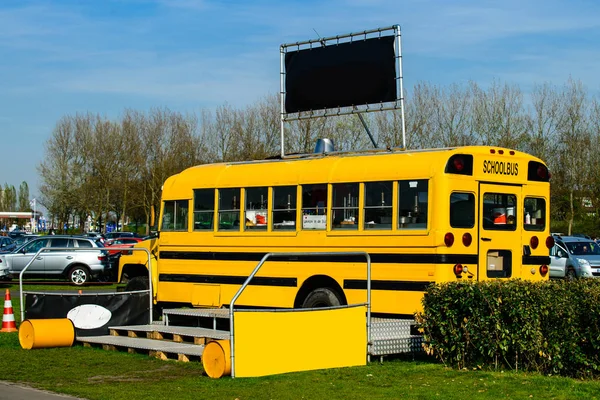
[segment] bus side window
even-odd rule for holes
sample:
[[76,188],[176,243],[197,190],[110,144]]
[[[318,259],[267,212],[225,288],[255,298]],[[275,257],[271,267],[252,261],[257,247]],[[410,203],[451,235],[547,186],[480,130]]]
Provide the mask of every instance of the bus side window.
[[297,186],[284,186],[282,187],[273,187],[272,193],[273,199],[273,209],[272,213],[273,229],[276,230],[295,230],[296,228],[297,191]]
[[175,202],[173,201],[165,201],[163,207],[163,211],[161,227],[161,231],[174,231],[175,212],[174,214]]
[[213,228],[214,213],[215,189],[194,189],[194,230],[212,230]]
[[392,230],[392,216],[393,206],[392,202],[393,182],[389,181],[381,182],[369,182],[365,183],[364,227],[364,229]]
[[240,196],[241,188],[229,188],[227,189],[219,189],[218,192],[219,197],[218,212],[218,231],[227,230],[231,230],[240,231]]
[[428,216],[428,180],[407,180],[398,182],[398,229],[426,229]]
[[450,225],[454,228],[473,228],[475,224],[475,197],[473,193],[453,192],[450,196]]
[[260,230],[267,231],[267,225],[268,187],[259,187],[257,188],[250,188],[246,189],[245,204],[245,230]]
[[359,183],[344,183],[340,184],[332,184],[332,229],[357,230],[358,226],[358,211],[359,189]]
[[327,184],[302,185],[302,214],[303,218],[302,225],[302,229],[317,230],[322,230],[326,229],[327,194]]
[[188,227],[188,214],[189,200],[178,200],[176,201],[164,201],[163,216],[161,230],[164,231],[187,231]]
[[189,201],[188,200],[179,200],[175,202],[175,231],[188,231]]

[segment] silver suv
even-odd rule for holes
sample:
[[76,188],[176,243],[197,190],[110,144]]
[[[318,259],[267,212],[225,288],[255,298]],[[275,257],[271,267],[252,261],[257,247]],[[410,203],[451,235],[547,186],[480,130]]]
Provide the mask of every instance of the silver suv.
[[108,253],[101,244],[90,238],[66,236],[45,236],[32,240],[10,253],[0,255],[0,268],[6,267],[13,276],[18,276],[39,249],[44,247],[67,248],[95,248],[95,251],[48,250],[41,253],[38,256],[25,272],[25,276],[29,278],[65,278],[70,282],[76,285],[82,285],[93,279],[103,279],[110,274],[110,266],[108,260]]
[[555,246],[550,251],[550,277],[568,279],[586,277],[596,277],[600,276],[600,245],[590,239],[573,236],[561,236],[555,238]]

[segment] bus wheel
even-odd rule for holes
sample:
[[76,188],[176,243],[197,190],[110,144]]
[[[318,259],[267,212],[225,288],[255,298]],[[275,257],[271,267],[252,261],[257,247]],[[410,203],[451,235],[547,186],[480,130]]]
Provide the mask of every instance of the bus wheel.
[[138,276],[129,280],[125,288],[125,291],[131,291],[148,290],[149,288],[149,278],[146,276]]
[[302,304],[302,308],[321,308],[325,307],[338,306],[342,305],[342,301],[339,297],[337,293],[333,290],[329,288],[319,288],[310,292],[307,296]]

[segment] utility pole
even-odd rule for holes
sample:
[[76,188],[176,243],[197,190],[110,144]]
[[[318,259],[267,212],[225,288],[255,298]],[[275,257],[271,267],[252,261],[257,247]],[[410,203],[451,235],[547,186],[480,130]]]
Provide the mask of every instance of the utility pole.
[[31,233],[37,233],[37,228],[36,209],[36,200],[35,198],[30,201],[30,205],[33,209],[32,218],[31,229]]

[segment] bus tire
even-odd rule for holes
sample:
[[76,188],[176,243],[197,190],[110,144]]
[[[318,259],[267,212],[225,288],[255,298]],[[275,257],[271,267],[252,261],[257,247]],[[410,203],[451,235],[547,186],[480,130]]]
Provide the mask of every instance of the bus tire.
[[320,308],[327,307],[338,306],[342,305],[342,301],[339,296],[335,291],[330,288],[318,288],[313,290],[307,295],[302,304],[302,308]]
[[138,276],[129,280],[125,288],[125,291],[131,291],[148,290],[149,288],[149,278],[146,276]]

